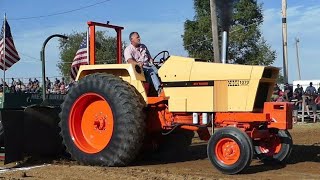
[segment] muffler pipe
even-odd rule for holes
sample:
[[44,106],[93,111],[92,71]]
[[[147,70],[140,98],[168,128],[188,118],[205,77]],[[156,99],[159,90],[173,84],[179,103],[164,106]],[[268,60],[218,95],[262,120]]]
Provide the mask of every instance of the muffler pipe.
[[228,38],[227,31],[223,31],[222,36],[222,46],[221,50],[222,48],[221,57],[221,62],[224,64],[226,64],[227,60],[227,56],[228,42]]

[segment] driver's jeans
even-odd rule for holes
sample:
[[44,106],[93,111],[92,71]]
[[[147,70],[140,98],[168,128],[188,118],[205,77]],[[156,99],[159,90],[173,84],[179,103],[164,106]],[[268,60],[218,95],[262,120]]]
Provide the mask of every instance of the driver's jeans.
[[150,84],[152,83],[156,91],[159,93],[160,86],[161,84],[159,79],[157,75],[158,73],[158,69],[153,65],[149,66],[143,66],[144,74],[146,78],[146,81]]

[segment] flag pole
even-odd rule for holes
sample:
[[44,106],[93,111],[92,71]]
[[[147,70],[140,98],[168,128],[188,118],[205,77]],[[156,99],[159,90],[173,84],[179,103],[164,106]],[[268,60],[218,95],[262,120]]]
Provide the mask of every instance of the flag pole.
[[6,85],[5,87],[6,82],[5,77],[6,79],[5,75],[6,63],[5,65],[6,59],[5,61],[6,57],[5,59],[6,51],[6,41],[5,43],[6,39],[6,13],[4,13],[4,21],[3,28],[4,26],[3,33],[3,73],[4,71],[3,78],[4,79],[3,86],[3,105],[5,100]]

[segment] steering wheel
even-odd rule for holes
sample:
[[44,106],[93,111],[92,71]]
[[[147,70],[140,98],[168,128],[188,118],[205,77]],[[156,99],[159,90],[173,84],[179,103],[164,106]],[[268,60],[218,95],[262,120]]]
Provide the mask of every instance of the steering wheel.
[[[170,56],[169,52],[167,51],[163,51],[159,52],[156,56],[154,56],[153,60],[153,64],[157,66],[159,66],[159,65],[164,63]],[[162,57],[158,60],[160,61],[155,60],[159,57]],[[161,55],[163,56],[160,56]]]

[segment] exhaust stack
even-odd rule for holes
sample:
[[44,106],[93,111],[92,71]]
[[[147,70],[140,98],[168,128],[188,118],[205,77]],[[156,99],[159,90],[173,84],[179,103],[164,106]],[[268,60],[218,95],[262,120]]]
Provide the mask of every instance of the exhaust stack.
[[222,45],[221,50],[222,48],[221,57],[221,62],[224,64],[228,63],[227,62],[227,58],[228,42],[228,35],[227,31],[223,31],[222,36]]

